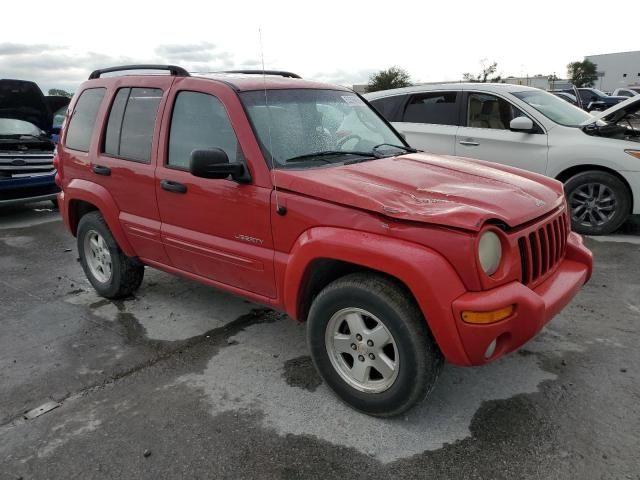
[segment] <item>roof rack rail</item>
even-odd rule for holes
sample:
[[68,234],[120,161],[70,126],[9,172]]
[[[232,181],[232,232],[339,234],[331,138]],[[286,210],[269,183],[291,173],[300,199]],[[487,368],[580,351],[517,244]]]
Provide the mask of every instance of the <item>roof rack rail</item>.
[[222,73],[227,73],[257,75],[271,75],[280,76],[288,78],[292,78],[301,79],[302,77],[297,74],[290,72],[286,71],[272,70],[262,70],[256,69],[258,70],[230,70],[219,72]]
[[128,65],[99,69],[92,72],[89,77],[89,80],[100,78],[102,74],[107,73],[131,70],[168,70],[172,76],[191,76],[184,68],[178,66],[172,65],[148,64],[141,64],[139,65]]

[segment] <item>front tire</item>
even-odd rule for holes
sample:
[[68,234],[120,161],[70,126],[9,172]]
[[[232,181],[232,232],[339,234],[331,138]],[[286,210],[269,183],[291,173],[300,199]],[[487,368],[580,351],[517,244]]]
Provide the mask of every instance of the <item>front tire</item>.
[[433,387],[443,365],[443,357],[428,329],[424,318],[409,292],[392,280],[375,274],[356,273],[338,279],[321,291],[312,304],[308,317],[307,338],[312,357],[317,369],[327,384],[341,399],[354,408],[372,416],[389,417],[403,413],[423,399]]
[[144,265],[135,259],[124,254],[117,244],[104,219],[98,211],[88,213],[81,218],[78,225],[77,244],[81,264],[87,277],[99,295],[111,299],[127,297],[137,290],[141,284],[144,276]]
[[631,210],[631,195],[626,185],[617,177],[609,173],[601,171],[586,171],[573,176],[565,184],[565,192],[571,213],[572,229],[580,234],[591,235],[605,235],[616,231],[627,219]]

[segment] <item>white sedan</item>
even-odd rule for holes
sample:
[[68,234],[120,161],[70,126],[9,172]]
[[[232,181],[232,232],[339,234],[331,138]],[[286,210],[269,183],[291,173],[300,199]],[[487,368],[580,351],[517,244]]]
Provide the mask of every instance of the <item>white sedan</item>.
[[547,175],[563,182],[572,213],[572,224],[575,231],[590,235],[607,234],[619,228],[631,214],[640,214],[640,127],[638,123],[640,110],[640,96],[633,97],[597,115],[590,114],[545,91],[529,87],[506,84],[459,83],[418,86],[370,93],[364,97],[404,135],[411,146],[433,153],[469,157],[501,163]]
[[634,86],[636,87],[632,87],[618,88],[612,92],[612,96],[620,96],[631,97],[640,95],[640,86]]

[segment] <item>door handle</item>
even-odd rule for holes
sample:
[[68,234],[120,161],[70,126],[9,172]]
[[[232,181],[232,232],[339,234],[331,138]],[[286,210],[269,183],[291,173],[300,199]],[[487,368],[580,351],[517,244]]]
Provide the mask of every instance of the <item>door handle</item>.
[[92,171],[98,175],[109,176],[111,175],[111,169],[108,167],[100,165],[94,164],[92,167]]
[[479,142],[477,142],[470,138],[469,138],[459,141],[459,144],[467,146],[479,146]]
[[167,191],[178,193],[187,193],[187,186],[181,183],[169,180],[161,180],[160,184],[161,188]]

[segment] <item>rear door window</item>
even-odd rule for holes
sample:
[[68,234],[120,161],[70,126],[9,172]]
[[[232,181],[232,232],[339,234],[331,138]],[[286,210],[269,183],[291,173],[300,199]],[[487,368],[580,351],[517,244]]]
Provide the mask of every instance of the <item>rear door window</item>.
[[402,121],[410,123],[418,123],[448,125],[458,125],[458,92],[432,92],[414,95],[410,99],[405,109]]
[[104,152],[109,155],[129,160],[149,163],[151,159],[152,140],[158,109],[163,93],[162,89],[152,88],[122,88],[117,93],[110,112],[105,139]]
[[91,142],[91,138],[95,125],[99,108],[106,92],[106,88],[91,88],[83,91],[76,104],[74,110],[66,135],[65,146],[71,149],[88,152]]

